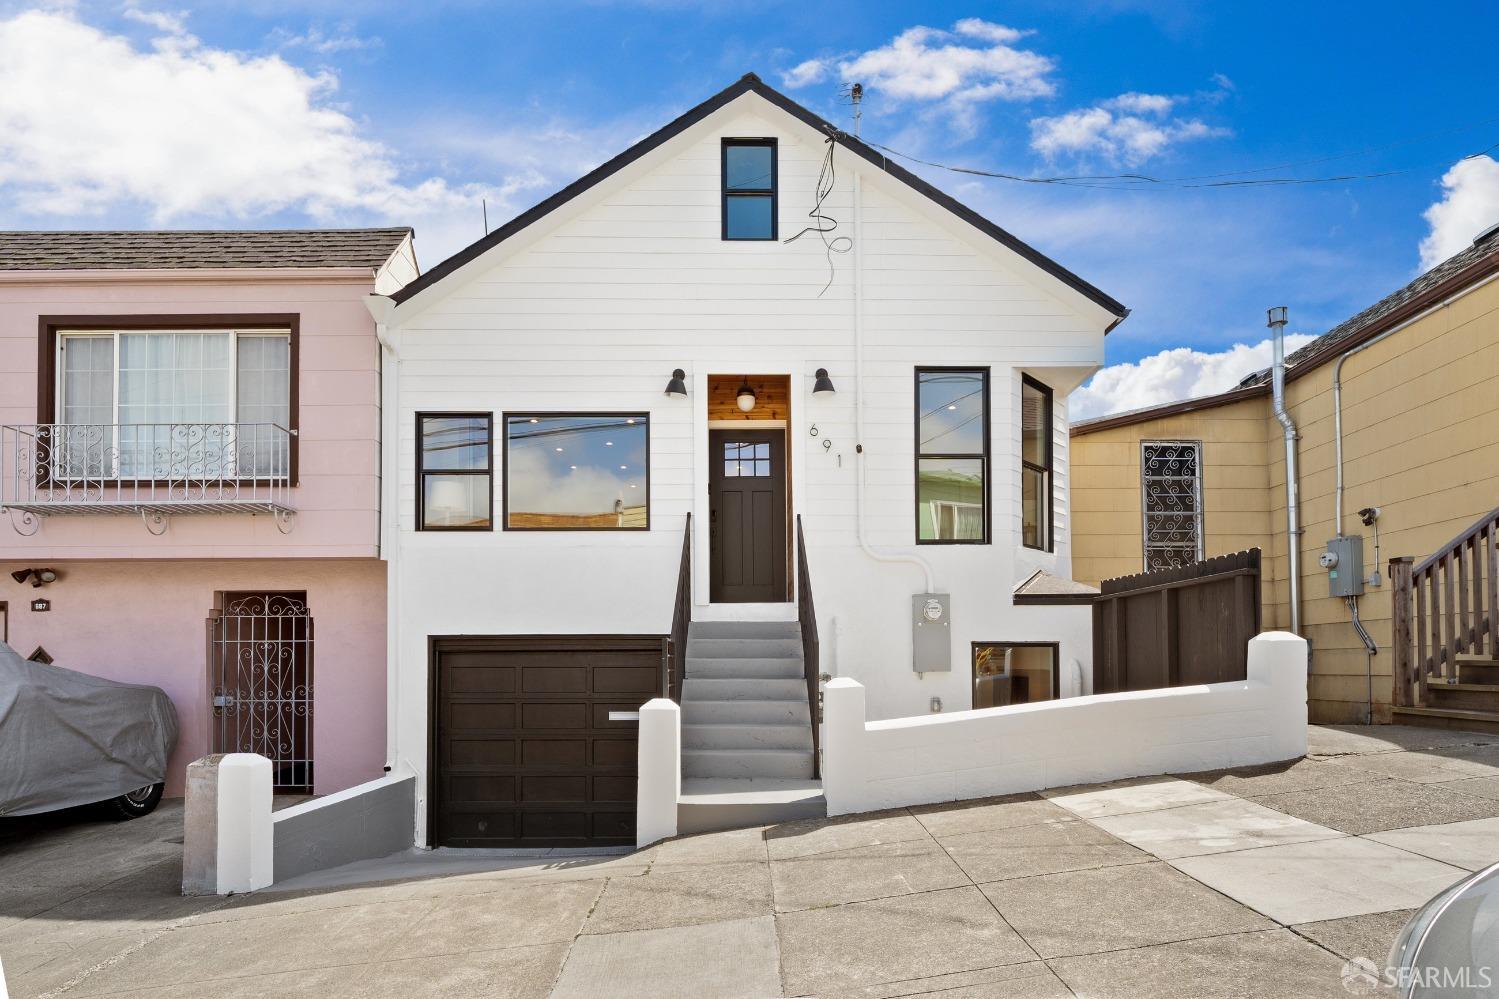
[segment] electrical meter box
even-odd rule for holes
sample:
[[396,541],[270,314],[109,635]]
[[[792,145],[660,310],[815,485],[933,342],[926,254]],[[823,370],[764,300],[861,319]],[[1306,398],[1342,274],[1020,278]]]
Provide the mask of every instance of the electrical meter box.
[[951,653],[950,594],[922,593],[912,595],[913,647],[913,670],[918,673],[931,672],[944,672],[952,670]]
[[1328,572],[1329,596],[1336,597],[1358,596],[1364,594],[1364,564],[1362,535],[1337,536],[1327,542],[1327,547],[1319,561]]

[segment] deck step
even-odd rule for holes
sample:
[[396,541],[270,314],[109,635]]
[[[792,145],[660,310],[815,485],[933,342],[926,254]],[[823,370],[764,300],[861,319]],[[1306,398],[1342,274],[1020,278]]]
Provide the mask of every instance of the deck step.
[[1427,688],[1431,702],[1431,707],[1499,713],[1499,684],[1463,682],[1454,684],[1440,683],[1430,683]]
[[798,700],[805,703],[807,699],[807,685],[801,678],[696,678],[688,674],[682,685],[682,695],[683,703],[694,700]]
[[689,627],[689,638],[716,639],[748,638],[753,639],[793,639],[800,641],[800,622],[794,621],[692,621]]
[[1458,656],[1458,674],[1460,682],[1466,684],[1499,684],[1499,664],[1486,664],[1478,662],[1463,662],[1464,657]]
[[1392,708],[1392,723],[1490,734],[1499,734],[1499,712],[1429,707],[1397,707]]
[[723,659],[728,658],[779,658],[801,660],[803,656],[802,644],[799,638],[778,637],[739,637],[705,638],[690,634],[687,644],[686,655],[688,659],[701,658]]
[[751,679],[756,678],[787,679],[804,678],[804,667],[800,659],[780,658],[700,658],[688,657],[685,664],[687,678]]
[[688,778],[683,780],[678,806],[678,834],[683,835],[767,825],[826,816],[826,804],[820,781],[803,779],[732,779]]
[[684,700],[681,704],[683,725],[731,724],[796,724],[810,729],[810,708],[804,695],[800,700],[763,700],[748,698],[728,700],[710,700],[704,699]]
[[684,751],[694,749],[782,749],[810,751],[812,747],[810,727],[805,723],[720,723],[684,724],[682,728],[682,746]]
[[814,770],[811,748],[803,750],[783,749],[687,749],[682,750],[682,774],[684,778],[697,777],[812,779]]

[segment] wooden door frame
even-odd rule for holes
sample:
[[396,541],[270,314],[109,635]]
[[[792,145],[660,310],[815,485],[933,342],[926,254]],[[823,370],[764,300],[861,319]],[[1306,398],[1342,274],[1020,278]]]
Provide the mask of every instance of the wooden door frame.
[[[748,426],[742,427],[711,424],[708,429],[709,463],[707,470],[706,495],[709,514],[709,541],[707,562],[709,603],[725,606],[740,603],[794,603],[794,549],[790,462],[790,429],[783,422],[780,426]],[[718,549],[712,542],[714,491],[714,484],[724,478],[719,462],[723,460],[714,450],[715,435],[731,435],[741,435],[752,442],[756,435],[779,435],[781,445],[780,482],[784,508],[782,517],[784,572],[784,595],[782,599],[770,601],[727,601],[713,599],[715,557]]]

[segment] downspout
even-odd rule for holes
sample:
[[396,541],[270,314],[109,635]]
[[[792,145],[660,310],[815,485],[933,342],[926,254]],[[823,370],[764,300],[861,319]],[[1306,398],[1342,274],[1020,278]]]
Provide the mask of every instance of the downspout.
[[872,547],[867,538],[865,509],[866,475],[866,456],[863,444],[864,418],[863,340],[864,324],[862,218],[862,183],[860,170],[853,173],[853,217],[852,221],[854,262],[853,285],[854,310],[856,477],[856,531],[860,547],[866,556],[875,561],[914,564],[923,570],[927,594],[935,591],[934,573],[929,563],[918,555],[881,552]]
[[387,567],[386,646],[387,653],[386,772],[414,772],[400,767],[399,751],[400,702],[399,586],[399,562],[400,550],[397,500],[399,435],[397,424],[399,404],[399,350],[388,324],[395,303],[384,295],[370,295],[365,302],[374,320],[380,352],[380,378],[381,406],[379,552]]
[[1284,329],[1287,322],[1287,307],[1275,307],[1268,310],[1268,326],[1272,329],[1273,349],[1272,383],[1273,411],[1283,430],[1285,453],[1287,504],[1289,603],[1290,630],[1298,636],[1301,632],[1300,593],[1300,571],[1299,480],[1297,457],[1297,429],[1285,406],[1285,374]]

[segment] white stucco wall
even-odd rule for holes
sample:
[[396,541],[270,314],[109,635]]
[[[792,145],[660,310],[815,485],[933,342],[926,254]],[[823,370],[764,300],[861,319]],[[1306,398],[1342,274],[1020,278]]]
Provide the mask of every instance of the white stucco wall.
[[1280,761],[1305,756],[1307,744],[1307,642],[1293,634],[1272,631],[1250,640],[1246,681],[1100,695],[940,715],[866,722],[865,689],[850,679],[833,680],[826,686],[822,738],[824,791],[830,815],[1014,793],[1148,775],[1191,772]]
[[[398,757],[423,775],[427,741],[427,640],[430,635],[529,633],[667,632],[686,513],[695,514],[695,618],[795,617],[795,607],[708,604],[707,381],[710,374],[790,374],[790,502],[803,518],[826,671],[864,682],[873,718],[924,713],[934,695],[950,710],[970,706],[970,644],[975,641],[1059,640],[1063,690],[1072,694],[1073,661],[1092,672],[1087,608],[1015,608],[1011,587],[1039,567],[1066,576],[1070,571],[1065,395],[1101,364],[1107,315],[1072,290],[905,186],[839,149],[838,182],[824,209],[850,234],[853,171],[863,176],[865,434],[868,540],[879,549],[917,552],[932,565],[937,590],[952,594],[953,671],[917,676],[910,668],[910,596],[926,587],[915,566],[872,562],[858,547],[855,513],[853,254],[833,254],[831,288],[828,256],[815,234],[789,244],[720,241],[720,138],[771,135],[779,140],[779,227],[783,240],[805,225],[826,144],[819,134],[750,93],[392,312],[388,329],[399,353],[393,502],[398,512],[394,613]],[[498,436],[504,411],[650,411],[650,532],[534,533],[501,531],[501,448],[496,440],[495,532],[452,534],[415,529],[415,412],[492,411]],[[914,546],[914,368],[930,364],[990,367],[991,545]],[[1024,370],[1055,387],[1054,553],[1020,546],[1019,381]],[[811,399],[813,371],[828,367],[838,391],[832,399]],[[663,387],[676,366],[688,371],[689,398],[667,399]]]

